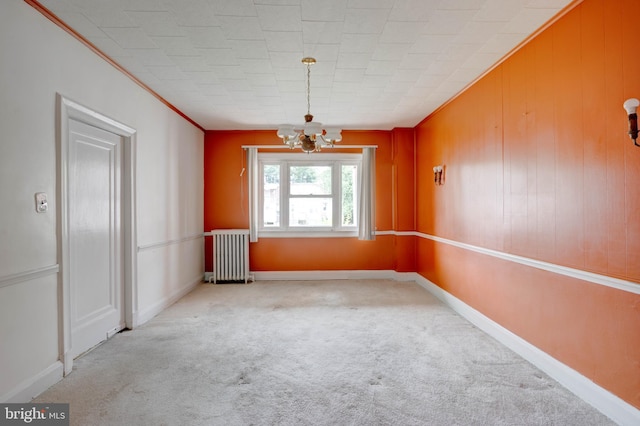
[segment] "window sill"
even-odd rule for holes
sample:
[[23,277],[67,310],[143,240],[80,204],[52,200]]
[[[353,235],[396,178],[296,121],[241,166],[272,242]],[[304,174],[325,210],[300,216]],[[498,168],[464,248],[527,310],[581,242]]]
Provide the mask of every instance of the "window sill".
[[313,231],[309,230],[299,231],[284,231],[260,230],[258,236],[260,238],[345,238],[358,237],[358,233],[356,230],[350,231]]

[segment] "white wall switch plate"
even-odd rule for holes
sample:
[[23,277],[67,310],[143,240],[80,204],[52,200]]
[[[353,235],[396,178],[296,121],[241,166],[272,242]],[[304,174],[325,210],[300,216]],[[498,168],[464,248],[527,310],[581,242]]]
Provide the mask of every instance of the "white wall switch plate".
[[48,211],[47,193],[40,192],[35,194],[36,206],[36,212],[39,213],[44,213]]

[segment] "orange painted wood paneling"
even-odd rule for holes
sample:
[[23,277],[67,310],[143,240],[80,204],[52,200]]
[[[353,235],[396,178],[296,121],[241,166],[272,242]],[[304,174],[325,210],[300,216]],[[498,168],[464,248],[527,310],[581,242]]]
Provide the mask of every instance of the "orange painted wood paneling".
[[[393,162],[393,195],[392,199],[393,229],[397,231],[413,231],[415,227],[415,143],[414,129],[406,128],[394,128],[392,132]],[[395,270],[401,272],[414,272],[416,267],[415,246],[415,236],[396,236],[394,249],[395,259]]]
[[605,202],[607,218],[607,269],[610,274],[616,276],[625,276],[627,272],[626,244],[626,221],[625,194],[618,189],[625,187],[625,177],[626,173],[624,167],[619,166],[625,163],[626,146],[630,140],[625,133],[627,126],[626,112],[620,110],[620,102],[625,100],[625,84],[622,78],[605,78],[609,75],[619,75],[624,72],[625,42],[619,42],[625,38],[623,31],[623,8],[617,7],[605,7],[602,12],[604,23],[603,27],[606,36],[604,40],[604,93],[603,102],[606,106],[604,114],[606,129],[606,160],[603,178],[606,182],[605,195]]
[[530,67],[532,51],[531,45],[527,45],[503,64],[503,115],[504,175],[504,225],[506,229],[504,243],[505,250],[523,256],[533,257],[536,253],[535,232],[531,232],[531,224],[536,217],[537,203],[535,203],[536,187],[535,146],[532,142],[532,133],[531,128],[534,108],[529,99],[533,78],[533,73]]
[[433,241],[422,239],[419,243],[419,254],[433,259],[421,264],[421,274],[490,318],[590,379],[636,406],[640,405],[640,388],[638,331],[640,327],[640,295],[613,289],[544,271]]
[[406,128],[397,128],[392,130],[393,156],[393,190],[394,194],[393,199],[393,229],[400,231],[410,231],[415,229],[415,180],[414,159],[415,155],[414,148],[414,130]]
[[[416,215],[415,219],[416,223],[416,228],[430,234],[435,234],[435,217],[437,204],[435,198],[435,186],[433,183],[433,173],[431,168],[437,164],[435,160],[437,144],[434,141],[438,139],[431,120],[416,128],[416,133],[415,172],[416,180],[415,192],[416,190],[415,207]],[[429,179],[431,179],[431,185],[428,184]]]
[[246,163],[246,152],[240,147],[244,145],[261,143],[255,141],[268,136],[262,132],[249,133],[243,132],[219,132],[213,133],[209,131],[205,133],[204,162],[204,198],[205,202],[204,215],[204,224],[205,230],[235,228],[248,228],[248,216],[247,180]]
[[606,6],[600,2],[588,2],[583,5],[581,13],[581,26],[591,30],[581,32],[581,67],[583,115],[584,161],[584,186],[590,189],[584,192],[584,226],[588,233],[589,238],[585,240],[584,255],[584,268],[594,272],[605,274],[608,272],[607,237],[608,220],[606,198],[607,183],[605,178],[607,165],[602,159],[606,157],[607,150],[606,121],[600,118],[606,116],[607,106],[603,101],[605,97],[605,77],[604,27],[602,17]]
[[[246,158],[242,145],[280,145],[274,130],[261,131],[209,131],[205,133],[204,186],[204,230],[232,228],[248,228],[248,210],[247,185]],[[255,271],[332,270],[395,269],[394,236],[380,236],[374,241],[360,241],[355,238],[260,238],[258,242],[250,245],[251,268]],[[376,160],[376,222],[378,230],[392,230],[393,182],[393,150],[390,131],[344,131],[343,142],[350,145],[377,145]],[[211,247],[209,243],[205,247],[206,269],[211,270]]]
[[535,176],[537,216],[535,233],[537,253],[535,257],[541,260],[552,262],[556,261],[556,247],[555,243],[556,233],[556,188],[557,184],[556,167],[556,147],[554,103],[555,93],[551,89],[553,82],[553,63],[550,59],[549,53],[553,48],[553,36],[551,31],[547,31],[540,34],[531,44],[532,53],[530,57],[533,81],[531,83],[533,90],[530,100],[529,117],[533,117],[535,121],[534,125],[529,129],[533,134],[530,142],[535,146],[536,172]]
[[[620,106],[623,100],[640,92],[640,78],[631,78],[629,70],[640,73],[640,58],[623,53],[630,19],[627,12],[640,9],[637,2],[606,3],[601,0],[585,1],[487,75],[417,127],[416,176],[416,225],[420,231],[490,248],[503,249],[507,252],[631,280],[640,281],[638,255],[640,240],[638,174],[638,150],[626,135],[626,116]],[[446,185],[436,188],[431,186],[432,166],[441,163],[447,164]]]
[[396,261],[395,262],[395,271],[402,272],[416,272],[416,243],[417,237],[413,236],[403,235],[395,237],[395,243],[394,252]]
[[[502,95],[500,76],[502,72],[498,69],[459,96],[459,102],[451,103],[417,128],[416,175],[417,186],[416,215],[417,228],[423,232],[498,249],[502,248],[502,235],[489,231],[502,226],[503,199],[502,184],[502,143],[500,137],[502,133],[502,111],[498,108]],[[435,186],[433,180],[433,166],[445,165],[445,185]]]
[[395,270],[394,235],[378,236],[375,241],[361,241],[355,238],[262,238],[256,243],[251,243],[250,266],[252,271],[311,271],[334,270]]
[[580,47],[581,43],[580,7],[567,15],[549,30],[553,33],[553,49],[550,53],[550,57],[553,62],[552,86],[548,88],[557,94],[554,99],[554,109],[556,148],[556,239],[555,244],[557,262],[572,267],[583,268],[585,240],[584,228],[584,147],[583,102]]
[[[640,1],[628,1],[585,0],[416,127],[416,230],[444,238],[640,283],[640,148],[635,147],[626,134],[627,122],[621,102],[630,97],[640,97],[640,55],[634,54],[640,39],[634,22],[640,14]],[[424,239],[416,240],[416,267],[418,272],[476,309],[631,404],[640,408],[640,296],[634,294],[544,271]],[[443,187],[433,186],[431,166],[443,162],[447,164],[447,180]]]
[[[627,275],[640,278],[640,219],[640,167],[639,154],[640,147],[636,147],[629,143],[630,138],[620,138],[625,140],[625,207],[626,239],[627,245],[626,256]],[[622,26],[623,68],[622,78],[624,85],[624,91],[623,100],[631,97],[640,98],[640,57],[637,53],[640,40],[637,24],[640,13],[640,2],[633,0],[624,0],[619,7],[623,16]],[[605,6],[609,7],[608,1]]]

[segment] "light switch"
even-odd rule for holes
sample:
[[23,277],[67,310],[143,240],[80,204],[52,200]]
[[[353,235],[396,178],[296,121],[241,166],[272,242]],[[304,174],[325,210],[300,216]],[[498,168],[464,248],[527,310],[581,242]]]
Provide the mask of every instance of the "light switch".
[[35,194],[36,206],[36,212],[39,213],[44,213],[48,211],[48,206],[47,197],[46,193],[40,192]]

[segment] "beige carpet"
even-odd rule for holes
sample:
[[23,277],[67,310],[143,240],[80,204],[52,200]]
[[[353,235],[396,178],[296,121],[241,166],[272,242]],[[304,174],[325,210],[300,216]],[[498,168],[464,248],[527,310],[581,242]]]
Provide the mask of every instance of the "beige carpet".
[[348,281],[312,281],[260,282],[244,285],[202,285],[148,323],[135,330],[123,332],[74,362],[74,372],[37,398],[35,402],[70,402],[71,425],[494,425],[612,425],[608,419],[527,362],[467,322],[415,283],[374,280]]

